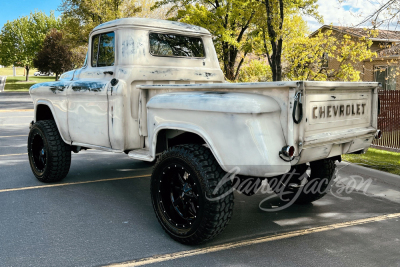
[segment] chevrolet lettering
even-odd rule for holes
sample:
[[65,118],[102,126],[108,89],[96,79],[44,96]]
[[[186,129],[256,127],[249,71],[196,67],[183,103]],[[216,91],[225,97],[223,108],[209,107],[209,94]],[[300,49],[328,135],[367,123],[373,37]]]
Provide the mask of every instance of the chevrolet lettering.
[[366,110],[365,108],[367,104],[365,103],[360,103],[356,104],[349,104],[321,106],[313,106],[312,111],[313,119],[338,117],[364,115]]

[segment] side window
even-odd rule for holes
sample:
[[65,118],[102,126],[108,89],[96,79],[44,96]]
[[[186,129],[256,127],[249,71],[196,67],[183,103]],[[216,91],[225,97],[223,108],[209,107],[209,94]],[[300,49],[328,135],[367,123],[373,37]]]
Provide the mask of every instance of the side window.
[[99,41],[100,35],[97,35],[92,38],[92,67],[97,67],[98,50],[99,46]]
[[388,69],[387,86],[387,90],[396,90],[396,82],[397,70],[397,66],[389,66]]
[[114,31],[110,33],[105,33],[94,36],[92,40],[92,67],[98,67],[113,66],[115,58],[115,36]]
[[382,83],[383,89],[386,90],[396,90],[396,67],[394,66],[375,66],[375,81],[378,82]]
[[150,53],[155,56],[185,57],[192,58],[204,58],[205,56],[204,46],[201,38],[170,34],[166,34],[150,33],[149,37],[150,41]]

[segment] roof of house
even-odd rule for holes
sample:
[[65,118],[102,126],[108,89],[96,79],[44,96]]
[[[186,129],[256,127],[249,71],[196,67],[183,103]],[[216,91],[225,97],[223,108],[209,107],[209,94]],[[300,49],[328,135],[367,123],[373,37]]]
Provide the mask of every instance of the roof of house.
[[399,56],[400,54],[400,44],[399,44],[386,48],[376,51],[377,55],[378,58],[382,57]]
[[[371,30],[372,29],[362,28],[349,27],[337,26],[324,25],[316,31],[311,34],[310,36],[317,34],[320,30],[325,29],[330,29],[342,32],[346,34],[347,34],[360,37],[366,37],[370,34]],[[383,41],[396,42],[396,41],[400,42],[400,31],[395,31],[376,29],[377,33],[377,35],[370,38],[373,41]]]
[[94,28],[93,31],[95,31],[106,28],[117,26],[124,27],[149,28],[153,29],[157,28],[162,29],[166,29],[180,31],[202,34],[210,35],[209,31],[201,27],[174,21],[162,20],[157,19],[137,18],[123,18],[103,23]]

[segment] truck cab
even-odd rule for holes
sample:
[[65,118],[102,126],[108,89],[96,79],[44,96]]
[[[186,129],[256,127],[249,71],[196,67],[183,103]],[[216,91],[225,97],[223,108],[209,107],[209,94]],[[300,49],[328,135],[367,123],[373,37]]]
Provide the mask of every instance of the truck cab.
[[[63,139],[74,146],[95,148],[120,152],[133,150],[145,147],[147,136],[145,117],[145,106],[141,105],[141,101],[152,96],[142,95],[137,85],[216,83],[224,82],[224,77],[219,65],[210,33],[206,30],[199,27],[175,22],[131,18],[118,20],[100,25],[90,33],[87,59],[83,68],[65,73],[60,78],[60,83],[47,83],[58,105],[48,105],[52,108]],[[38,87],[31,88],[31,94],[35,96]],[[112,86],[111,81],[117,82]]]

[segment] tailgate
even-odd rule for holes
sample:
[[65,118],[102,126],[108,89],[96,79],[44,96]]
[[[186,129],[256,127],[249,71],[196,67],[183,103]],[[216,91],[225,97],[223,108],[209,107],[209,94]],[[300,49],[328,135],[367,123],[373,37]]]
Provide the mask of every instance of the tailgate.
[[[299,128],[299,138],[304,149],[320,146],[324,146],[331,149],[338,150],[332,154],[344,154],[360,150],[369,147],[372,142],[377,129],[377,93],[378,83],[349,83],[345,82],[341,83],[335,82],[304,82],[303,93],[303,112],[304,116]],[[332,149],[326,145],[333,145]]]

